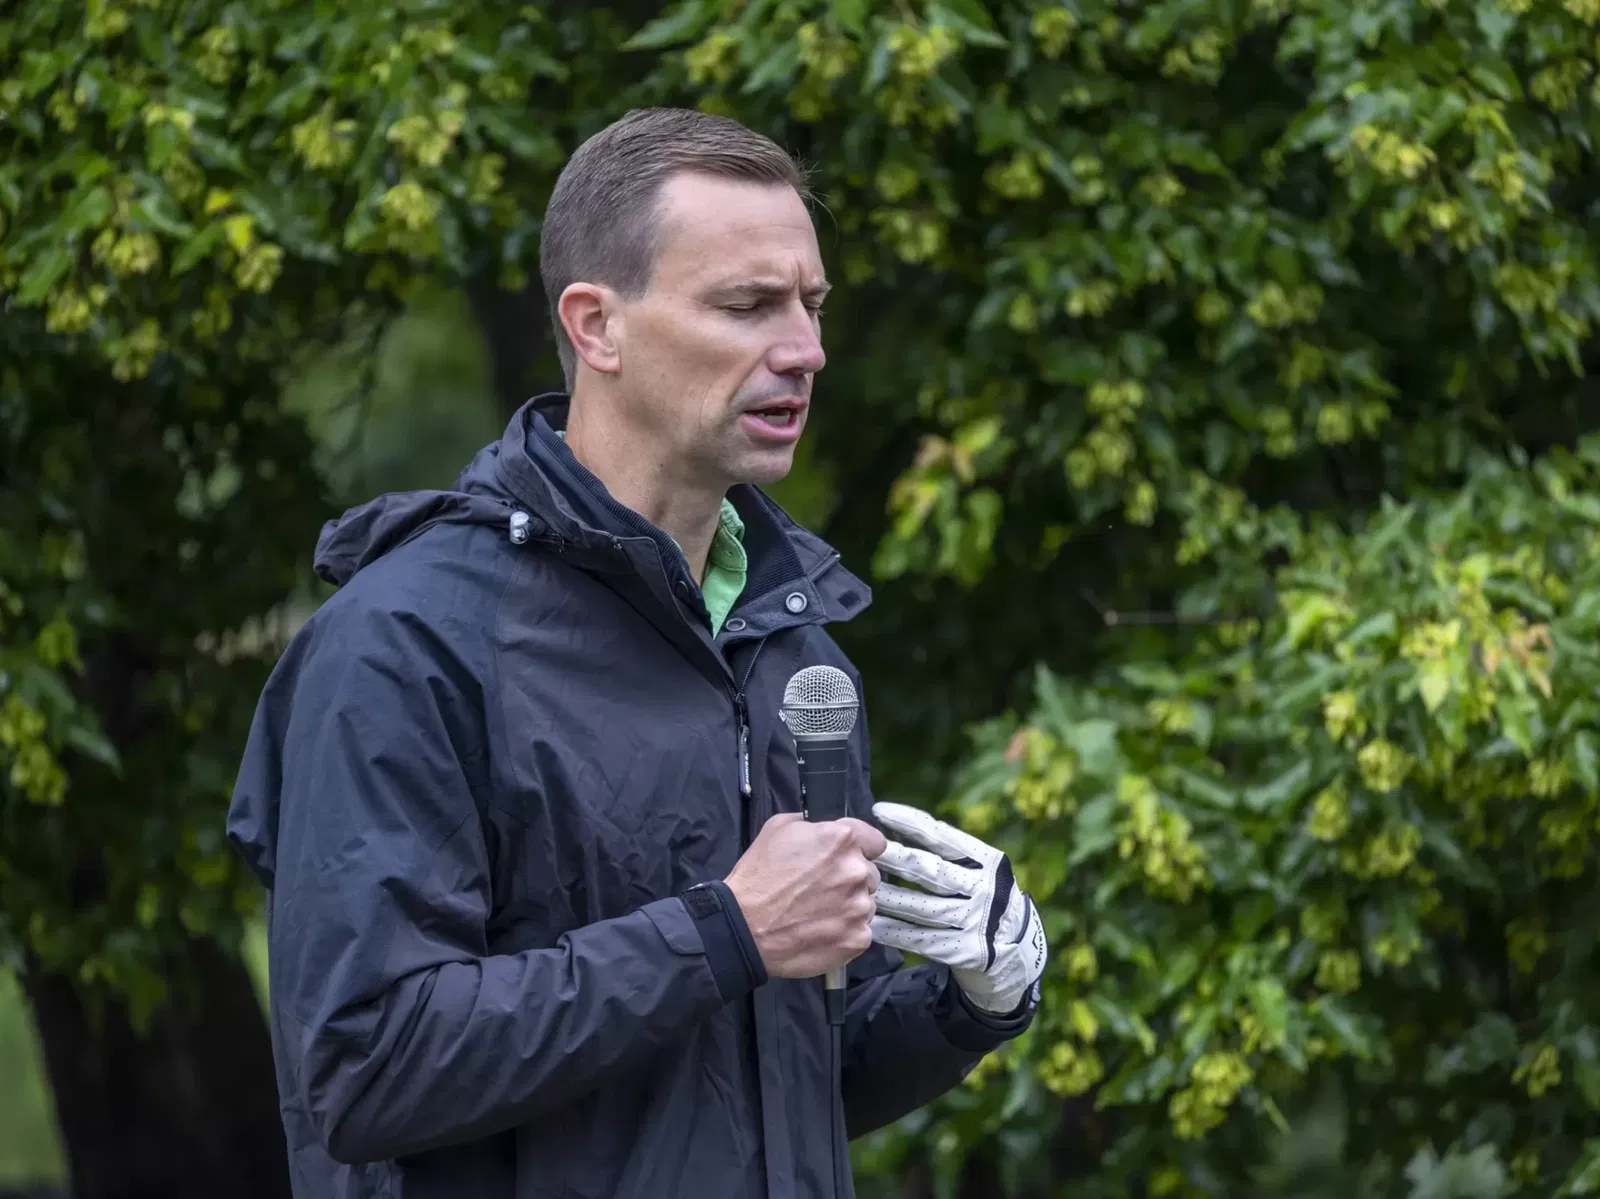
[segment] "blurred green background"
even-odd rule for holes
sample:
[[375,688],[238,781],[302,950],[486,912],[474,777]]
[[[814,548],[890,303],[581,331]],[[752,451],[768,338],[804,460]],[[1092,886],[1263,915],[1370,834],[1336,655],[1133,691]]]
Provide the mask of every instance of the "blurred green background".
[[1044,916],[1053,950],[1037,1022],[944,1098],[854,1143],[862,1199],[1562,1198],[1600,1193],[1600,650],[1600,427],[1593,389],[1600,290],[1600,4],[1590,0],[675,0],[671,5],[100,1],[5,6],[0,18],[0,955],[0,1178],[71,1182],[79,1199],[284,1199],[287,1182],[260,1000],[259,896],[220,828],[246,726],[282,638],[319,598],[306,563],[321,521],[382,489],[443,485],[524,399],[557,380],[536,268],[545,199],[572,149],[631,106],[664,103],[735,116],[809,164],[831,293],[824,325],[829,358],[799,466],[776,494],[873,583],[874,605],[837,634],[867,681],[876,793],[933,808],[1006,849]]

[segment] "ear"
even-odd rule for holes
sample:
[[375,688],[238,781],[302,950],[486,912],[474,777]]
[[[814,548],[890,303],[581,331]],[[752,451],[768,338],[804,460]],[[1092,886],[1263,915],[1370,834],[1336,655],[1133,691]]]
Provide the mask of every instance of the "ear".
[[603,374],[616,373],[620,368],[620,357],[615,337],[616,296],[607,288],[590,283],[572,283],[562,292],[557,305],[558,316],[579,360],[590,369]]

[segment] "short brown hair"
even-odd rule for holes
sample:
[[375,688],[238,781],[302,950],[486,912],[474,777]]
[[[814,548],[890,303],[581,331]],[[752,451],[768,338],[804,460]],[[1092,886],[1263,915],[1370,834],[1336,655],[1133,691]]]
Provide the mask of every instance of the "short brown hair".
[[567,162],[557,180],[545,214],[541,236],[540,269],[563,372],[570,390],[575,375],[576,353],[560,322],[557,304],[564,289],[577,280],[604,285],[631,299],[643,294],[651,280],[657,256],[660,192],[669,178],[683,172],[699,172],[747,182],[792,186],[808,204],[812,197],[801,164],[775,142],[730,118],[682,108],[653,107],[633,110],[584,141]]

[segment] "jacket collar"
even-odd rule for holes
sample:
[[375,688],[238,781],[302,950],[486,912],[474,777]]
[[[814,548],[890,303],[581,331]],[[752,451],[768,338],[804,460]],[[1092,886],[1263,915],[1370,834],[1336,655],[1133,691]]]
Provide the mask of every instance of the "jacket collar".
[[[701,601],[681,551],[667,534],[613,498],[600,481],[579,462],[557,432],[565,429],[571,399],[563,392],[534,396],[513,415],[497,448],[495,471],[500,486],[528,516],[528,536],[556,549],[579,566],[605,575],[624,572],[642,575],[655,591],[692,606]],[[848,621],[865,609],[873,598],[867,584],[840,564],[840,555],[827,542],[799,525],[758,487],[738,484],[728,496],[745,523],[749,568],[747,586],[730,614],[718,642],[765,636],[787,625]]]

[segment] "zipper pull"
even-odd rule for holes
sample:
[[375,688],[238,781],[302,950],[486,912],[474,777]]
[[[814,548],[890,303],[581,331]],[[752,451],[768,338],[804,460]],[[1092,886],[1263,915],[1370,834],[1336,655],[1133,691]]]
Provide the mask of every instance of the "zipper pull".
[[749,747],[750,733],[747,717],[747,710],[742,695],[736,699],[736,710],[738,721],[739,759],[739,785],[742,794],[748,799],[752,794]]

